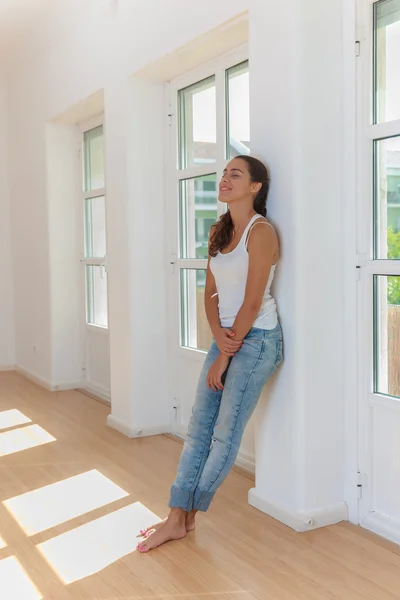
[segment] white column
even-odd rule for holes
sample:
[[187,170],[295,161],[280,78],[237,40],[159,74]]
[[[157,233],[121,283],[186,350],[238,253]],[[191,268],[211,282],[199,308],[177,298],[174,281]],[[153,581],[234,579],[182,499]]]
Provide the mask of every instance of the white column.
[[343,336],[342,285],[342,153],[341,1],[333,0],[320,3],[315,0],[284,0],[278,3],[252,2],[250,11],[251,125],[252,151],[270,163],[272,180],[269,214],[281,235],[282,259],[275,289],[284,332],[285,362],[260,403],[256,442],[256,488],[250,492],[250,503],[299,530],[345,519],[343,460],[343,379],[341,358],[345,341]]
[[112,412],[108,420],[109,425],[132,437],[169,431],[168,393],[166,379],[166,275],[164,195],[164,120],[163,87],[139,81],[110,79],[105,91],[105,115],[107,200],[107,228],[109,271],[109,302]]

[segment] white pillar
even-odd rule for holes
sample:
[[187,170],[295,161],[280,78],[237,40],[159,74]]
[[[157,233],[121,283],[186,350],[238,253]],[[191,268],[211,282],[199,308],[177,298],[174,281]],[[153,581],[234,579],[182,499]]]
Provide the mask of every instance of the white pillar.
[[285,362],[260,405],[256,441],[256,486],[248,498],[252,504],[298,530],[335,522],[345,518],[343,459],[343,379],[341,359],[343,348],[342,280],[342,161],[341,14],[341,0],[283,0],[278,3],[252,2],[250,11],[251,119],[252,151],[270,163],[272,180],[269,214],[281,234],[282,259],[275,289],[284,332]]
[[112,412],[107,423],[130,437],[169,432],[169,413],[166,374],[166,274],[164,196],[164,120],[163,87],[136,80],[115,79],[110,80],[105,90],[105,125],[107,192],[107,228],[109,272],[109,302]]

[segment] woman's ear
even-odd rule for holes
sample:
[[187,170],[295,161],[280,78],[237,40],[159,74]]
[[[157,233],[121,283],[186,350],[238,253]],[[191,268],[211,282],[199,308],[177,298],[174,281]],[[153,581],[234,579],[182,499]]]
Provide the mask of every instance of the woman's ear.
[[262,187],[262,183],[253,183],[251,187],[251,192],[255,194],[258,194]]

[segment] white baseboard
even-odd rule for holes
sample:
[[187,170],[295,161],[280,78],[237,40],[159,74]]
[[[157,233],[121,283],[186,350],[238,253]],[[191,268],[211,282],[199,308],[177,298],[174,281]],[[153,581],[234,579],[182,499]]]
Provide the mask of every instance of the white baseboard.
[[53,382],[34,373],[28,369],[20,365],[16,365],[15,370],[23,376],[51,392],[59,391],[63,391],[74,390],[85,385],[81,382],[61,382],[59,383]]
[[75,381],[76,382],[67,382],[55,383],[51,383],[50,391],[67,391],[76,390],[82,387],[84,382],[80,381],[79,382]]
[[348,510],[346,503],[340,503],[320,509],[308,511],[294,511],[289,507],[284,506],[267,502],[257,494],[257,489],[254,488],[249,491],[249,503],[254,507],[286,525],[298,532],[304,532],[323,527],[336,524],[340,522],[348,520]]
[[239,467],[247,471],[253,475],[255,474],[255,457],[249,453],[245,452],[243,452],[239,450],[239,452],[237,456],[235,464]]
[[[247,471],[253,475],[255,474],[255,457],[249,453],[243,452],[239,450],[235,463],[235,465]],[[176,432],[170,432],[179,437],[185,440],[186,436],[186,428],[180,425]]]
[[14,363],[13,365],[0,365],[0,372],[8,372],[16,370]]
[[51,382],[48,380],[34,373],[28,369],[20,365],[16,365],[15,368],[16,371],[28,379],[46,389],[51,392]]
[[80,383],[79,388],[86,392],[90,395],[92,395],[102,400],[108,404],[111,404],[111,395],[110,391],[102,386],[96,385],[92,383]]
[[372,513],[360,523],[361,527],[362,527],[388,540],[400,545],[400,521],[391,518],[385,515],[376,512]]
[[165,434],[170,432],[170,426],[167,424],[153,427],[143,428],[133,427],[122,421],[110,414],[107,418],[107,425],[112,428],[126,436],[132,438],[146,437]]

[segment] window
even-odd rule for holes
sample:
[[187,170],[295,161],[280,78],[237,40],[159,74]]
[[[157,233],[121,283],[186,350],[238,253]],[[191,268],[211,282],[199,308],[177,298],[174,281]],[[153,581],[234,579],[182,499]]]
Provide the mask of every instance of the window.
[[172,112],[177,116],[174,131],[176,153],[173,167],[176,184],[173,191],[173,202],[177,202],[178,210],[175,214],[176,222],[174,228],[176,235],[172,245],[173,263],[177,263],[175,283],[180,313],[180,345],[184,348],[206,351],[210,347],[211,336],[204,308],[204,297],[210,228],[226,208],[218,202],[217,193],[219,179],[225,166],[230,158],[250,151],[249,97],[249,64],[244,60],[245,54],[242,50],[221,59],[218,63],[173,83],[171,87]]
[[84,132],[83,137],[83,209],[84,231],[84,256],[83,261],[85,272],[86,322],[90,325],[104,328],[108,328],[107,289],[106,256],[106,209],[104,155],[104,144],[103,125],[94,128]]
[[400,265],[400,163],[400,74],[398,66],[400,46],[400,0],[381,0],[373,4],[373,108],[371,134],[373,161],[373,261],[371,261],[371,273],[373,280],[374,332],[374,393],[400,397]]

